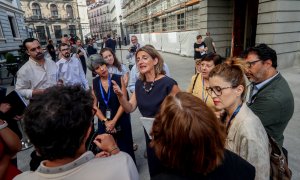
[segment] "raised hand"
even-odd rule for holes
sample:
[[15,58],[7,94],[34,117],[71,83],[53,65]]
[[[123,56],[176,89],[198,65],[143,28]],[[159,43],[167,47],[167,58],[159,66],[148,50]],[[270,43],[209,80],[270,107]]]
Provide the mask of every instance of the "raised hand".
[[113,89],[113,90],[117,96],[121,96],[119,97],[123,96],[123,93],[118,84],[113,80],[112,79]]

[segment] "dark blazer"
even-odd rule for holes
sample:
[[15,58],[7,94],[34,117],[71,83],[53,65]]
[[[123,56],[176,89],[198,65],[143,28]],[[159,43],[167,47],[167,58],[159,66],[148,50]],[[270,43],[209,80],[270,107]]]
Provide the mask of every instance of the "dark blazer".
[[105,47],[110,48],[111,48],[113,52],[115,52],[116,44],[114,40],[110,38],[108,40],[107,38],[106,45]]
[[282,76],[283,75],[279,74],[278,75],[260,89],[259,89],[257,93],[251,97],[250,103],[248,103],[249,108],[259,117],[262,123],[268,134],[272,136],[281,147],[284,139],[283,134],[284,130],[286,127],[294,112],[294,100],[293,95],[287,82]]

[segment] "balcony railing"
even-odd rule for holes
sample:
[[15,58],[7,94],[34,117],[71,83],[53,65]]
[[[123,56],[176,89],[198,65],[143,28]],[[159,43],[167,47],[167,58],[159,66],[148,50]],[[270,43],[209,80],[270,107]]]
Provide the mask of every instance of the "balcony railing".
[[66,16],[68,15],[62,16],[59,15],[55,16],[49,16],[45,17],[47,16],[38,15],[34,15],[32,16],[28,16],[24,18],[26,22],[27,20],[27,22],[30,21],[39,21],[43,20],[52,21],[72,21],[76,20],[75,21],[79,20],[78,18],[71,16]]

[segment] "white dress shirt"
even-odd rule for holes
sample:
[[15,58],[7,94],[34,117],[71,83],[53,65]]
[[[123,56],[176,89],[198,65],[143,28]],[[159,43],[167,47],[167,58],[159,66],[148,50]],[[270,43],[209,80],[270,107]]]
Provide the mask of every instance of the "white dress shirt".
[[45,59],[45,63],[42,65],[40,65],[36,62],[30,58],[29,59],[19,70],[17,74],[17,81],[15,87],[16,91],[23,97],[27,99],[33,98],[32,97],[32,91],[35,89],[45,89],[49,87],[53,86],[57,84],[57,67],[55,63],[52,59],[46,58]]
[[56,64],[58,68],[58,79],[60,79],[63,81],[64,85],[75,85],[79,84],[84,88],[87,90],[89,89],[88,82],[85,76],[81,63],[78,58],[72,57],[68,60],[67,60],[63,58],[59,60]]

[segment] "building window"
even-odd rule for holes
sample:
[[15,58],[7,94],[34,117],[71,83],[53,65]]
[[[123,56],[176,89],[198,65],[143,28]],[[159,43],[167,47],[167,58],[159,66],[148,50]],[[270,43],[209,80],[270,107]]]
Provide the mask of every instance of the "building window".
[[43,26],[36,26],[36,32],[39,40],[41,44],[41,45],[45,45],[46,44],[46,40],[45,27]]
[[71,5],[67,5],[66,7],[67,15],[68,18],[73,18],[73,10]]
[[70,34],[76,35],[76,26],[74,25],[69,25],[69,28]]
[[16,25],[16,21],[14,17],[10,16],[8,16],[9,21],[11,29],[12,34],[14,38],[16,38],[20,37],[17,24]]
[[163,18],[162,21],[162,31],[167,31],[167,18]]
[[0,23],[0,39],[3,39],[4,37],[2,26],[1,21]]
[[57,25],[54,25],[54,31],[56,40],[57,39],[61,38],[62,36],[61,26]]
[[35,3],[33,3],[32,6],[32,10],[33,16],[41,16],[41,10],[39,4]]
[[155,22],[153,20],[151,23],[151,32],[155,32],[154,28],[155,26]]
[[54,4],[52,4],[50,5],[51,17],[57,17],[58,15],[58,10],[56,5]]
[[178,14],[177,17],[177,26],[178,30],[182,30],[185,29],[185,17],[184,13],[180,13],[182,14]]

